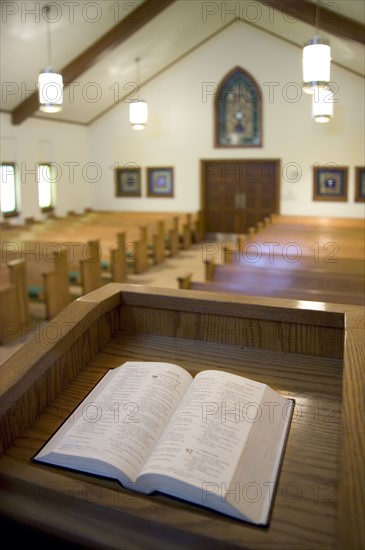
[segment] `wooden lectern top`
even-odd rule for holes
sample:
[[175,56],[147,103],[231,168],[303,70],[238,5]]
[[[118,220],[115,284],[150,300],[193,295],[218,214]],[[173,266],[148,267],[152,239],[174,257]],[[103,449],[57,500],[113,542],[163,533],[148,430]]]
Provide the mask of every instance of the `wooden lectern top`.
[[[364,499],[364,307],[227,295],[185,290],[170,290],[125,284],[109,284],[74,301],[1,366],[1,517],[56,536],[69,543],[81,543],[93,548],[180,548],[193,547],[269,549],[300,548],[338,548],[359,550],[365,546],[363,521]],[[123,489],[117,482],[34,463],[30,460],[108,370],[130,360],[173,362],[187,368],[193,375],[207,368],[218,368],[266,383],[297,402],[290,431],[269,527],[255,527],[179,500],[160,495],[144,496]],[[241,498],[252,498],[243,491]]]

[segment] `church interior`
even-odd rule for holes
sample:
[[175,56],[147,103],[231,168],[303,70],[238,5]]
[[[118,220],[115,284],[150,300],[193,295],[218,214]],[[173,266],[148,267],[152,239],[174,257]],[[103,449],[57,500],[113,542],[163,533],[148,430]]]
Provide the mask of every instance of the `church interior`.
[[[1,203],[0,360],[1,432],[0,474],[2,482],[1,526],[13,537],[29,535],[47,548],[202,548],[365,549],[364,512],[365,294],[365,3],[359,0],[218,0],[90,0],[44,2],[8,0],[1,3]],[[167,361],[187,368],[193,376],[208,368],[221,369],[267,384],[296,402],[269,525],[257,528],[165,496],[145,497],[122,490],[112,481],[35,464],[31,459],[106,373],[126,361]]]

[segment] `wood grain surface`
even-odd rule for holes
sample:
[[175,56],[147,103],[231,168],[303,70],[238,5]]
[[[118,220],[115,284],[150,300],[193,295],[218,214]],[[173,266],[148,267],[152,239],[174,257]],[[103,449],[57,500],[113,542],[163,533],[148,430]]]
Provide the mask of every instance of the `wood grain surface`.
[[[256,299],[202,292],[144,288],[136,285],[110,284],[73,302],[39,334],[3,364],[1,372],[1,398],[2,456],[0,460],[2,494],[1,511],[2,516],[59,536],[66,541],[84,543],[90,548],[175,548],[330,549],[364,549],[363,517],[364,503],[363,469],[364,464],[364,308],[356,306],[314,305],[287,300]],[[128,360],[170,361],[185,367],[193,374],[209,368],[222,369],[264,382],[297,402],[294,412],[269,528],[256,527],[164,495],[143,496],[127,491],[113,481],[32,463],[31,458],[69,415],[109,368],[114,368]],[[254,498],[242,486],[239,498]],[[324,346],[320,334],[331,339]]]

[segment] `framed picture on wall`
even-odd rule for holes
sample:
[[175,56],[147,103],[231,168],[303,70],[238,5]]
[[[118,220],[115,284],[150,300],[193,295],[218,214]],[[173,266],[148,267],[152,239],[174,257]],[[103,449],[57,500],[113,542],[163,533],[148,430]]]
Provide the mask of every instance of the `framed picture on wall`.
[[333,165],[333,166],[315,167],[313,173],[313,201],[340,201],[347,202],[347,191],[348,169],[347,167],[341,167]]
[[147,168],[147,193],[148,197],[174,197],[174,176],[172,167],[157,167],[155,168]]
[[135,166],[126,166],[128,167],[115,168],[115,175],[116,197],[141,197],[141,171],[139,167]]
[[355,170],[355,202],[365,202],[365,167],[356,167]]

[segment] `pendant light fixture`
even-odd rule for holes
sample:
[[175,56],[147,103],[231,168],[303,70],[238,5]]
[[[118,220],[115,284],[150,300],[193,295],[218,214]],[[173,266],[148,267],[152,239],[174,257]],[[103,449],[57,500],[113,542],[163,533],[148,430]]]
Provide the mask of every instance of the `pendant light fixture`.
[[48,65],[43,72],[39,74],[38,81],[39,105],[40,110],[47,113],[55,113],[62,110],[63,98],[63,82],[62,75],[52,72],[51,55],[51,37],[49,13],[51,9],[49,5],[45,5],[42,9],[47,21],[47,47]]
[[303,79],[303,91],[309,94],[313,94],[313,86],[325,86],[330,80],[331,49],[328,41],[319,37],[318,33],[319,17],[319,0],[318,0],[316,5],[315,24],[315,35],[310,41],[306,43],[303,49],[302,61]]
[[[147,104],[144,100],[136,99],[130,103],[129,114],[129,120],[131,125],[133,129],[138,130],[143,130],[147,124],[148,118],[148,108]],[[137,92],[139,89],[139,63],[140,59],[138,57],[136,60],[136,78]]]
[[315,86],[312,98],[312,117],[316,122],[323,123],[329,122],[333,115],[333,103],[334,103],[332,90],[330,90],[328,86]]

